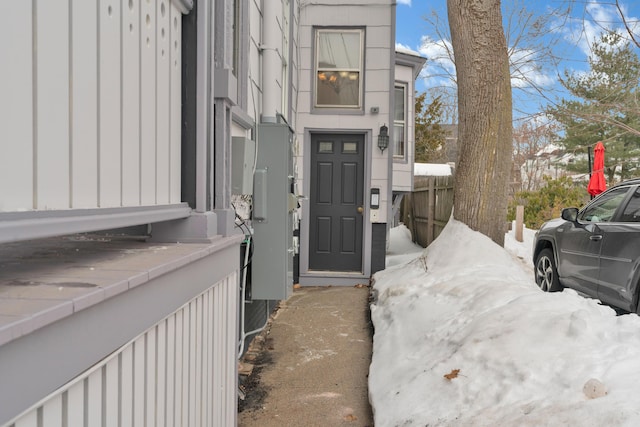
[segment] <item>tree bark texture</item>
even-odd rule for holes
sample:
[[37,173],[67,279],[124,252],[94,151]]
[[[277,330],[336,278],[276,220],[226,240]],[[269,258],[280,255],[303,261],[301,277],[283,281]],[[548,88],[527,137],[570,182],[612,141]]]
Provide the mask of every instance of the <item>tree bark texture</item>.
[[466,224],[471,228],[484,234],[500,245],[504,244],[507,198],[512,159],[512,102],[509,63],[506,43],[502,23],[500,0],[447,0],[448,14],[457,75],[459,115],[458,126],[458,156],[454,196],[454,218]]

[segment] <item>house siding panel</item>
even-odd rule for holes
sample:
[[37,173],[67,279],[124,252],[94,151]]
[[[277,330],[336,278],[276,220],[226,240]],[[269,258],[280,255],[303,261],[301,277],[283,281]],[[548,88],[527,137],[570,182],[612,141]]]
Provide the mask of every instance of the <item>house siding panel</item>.
[[57,0],[42,2],[11,2],[0,27],[3,36],[2,53],[12,61],[9,77],[3,81],[1,101],[5,142],[0,163],[0,185],[11,186],[1,193],[0,212],[16,212],[28,210],[55,210],[127,207],[174,204],[181,202],[181,59],[181,12],[174,2],[166,0],[104,2]]
[[156,37],[157,41],[156,48],[156,90],[157,94],[156,103],[156,142],[157,146],[156,157],[157,168],[156,173],[156,203],[163,204],[168,204],[170,200],[170,138],[171,110],[170,106],[171,96],[170,74],[173,67],[170,61],[170,11],[165,0],[161,0],[157,3],[156,12]]
[[141,102],[139,89],[141,80],[140,67],[140,53],[142,48],[141,37],[141,29],[142,23],[140,15],[140,3],[136,2],[123,8],[122,59],[122,132],[122,206],[136,206],[141,203],[140,182],[140,108]]
[[71,189],[72,197],[71,208],[89,208],[98,206],[98,56],[98,35],[96,29],[97,3],[90,1],[72,2],[72,35],[71,70],[72,84],[71,167]]
[[35,10],[35,21],[37,26],[35,30],[37,51],[35,84],[36,96],[36,143],[34,180],[35,184],[35,208],[40,209],[64,209],[70,207],[69,173],[69,54],[69,1],[48,1],[37,3]]
[[120,35],[121,27],[119,2],[110,3],[105,2],[100,3],[98,28],[100,45],[98,49],[99,59],[98,79],[99,83],[99,163],[98,167],[99,175],[99,207],[116,207],[121,205],[121,120],[120,112],[121,106],[121,50]]
[[0,28],[13,37],[0,37],[0,53],[9,66],[2,66],[3,77],[0,81],[0,114],[0,127],[3,133],[3,140],[0,144],[0,193],[4,196],[0,200],[0,211],[32,209],[34,203],[33,196],[33,149],[34,137],[33,126],[34,122],[33,107],[33,40],[34,29],[32,19],[31,2],[21,1],[8,1],[3,3],[3,12],[0,16]]

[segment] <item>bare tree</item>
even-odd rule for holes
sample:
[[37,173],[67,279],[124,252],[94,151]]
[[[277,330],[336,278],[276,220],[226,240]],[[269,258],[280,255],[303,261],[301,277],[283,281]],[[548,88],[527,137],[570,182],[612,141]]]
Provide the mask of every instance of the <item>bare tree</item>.
[[459,119],[459,152],[454,193],[454,217],[473,229],[486,235],[500,245],[504,244],[505,223],[507,203],[507,194],[511,169],[512,135],[512,102],[508,54],[502,23],[502,15],[499,0],[447,0],[448,14],[453,49],[455,56]]
[[622,20],[622,22],[631,40],[636,46],[640,48],[640,43],[638,34],[636,32],[638,28],[634,29],[627,18],[623,9],[619,2],[619,0],[615,0],[616,9],[618,13]]
[[[568,12],[560,9],[546,10],[544,14],[527,9],[527,2],[523,0],[514,0],[505,4],[503,8],[505,26],[504,30],[508,49],[515,112],[520,116],[525,117],[530,115],[531,100],[539,99],[541,104],[548,102],[557,73],[557,66],[564,54],[557,51],[562,33],[554,26],[561,25]],[[443,93],[450,93],[455,90],[456,81],[453,50],[451,43],[451,35],[446,21],[434,10],[425,19],[435,36],[422,38],[422,51],[429,59],[423,77],[429,79],[430,91],[436,91],[443,101],[443,111],[455,110],[455,97],[442,96]],[[517,106],[518,100],[529,108],[527,112]]]
[[516,191],[529,191],[536,190],[544,184],[543,178],[545,170],[549,167],[548,160],[544,161],[541,152],[545,149],[553,148],[552,142],[555,138],[558,131],[558,127],[557,123],[537,118],[540,120],[529,120],[521,122],[513,128],[513,142],[514,146],[513,155],[513,159],[515,170],[517,175],[513,180],[514,182],[519,179],[519,185],[513,189]]

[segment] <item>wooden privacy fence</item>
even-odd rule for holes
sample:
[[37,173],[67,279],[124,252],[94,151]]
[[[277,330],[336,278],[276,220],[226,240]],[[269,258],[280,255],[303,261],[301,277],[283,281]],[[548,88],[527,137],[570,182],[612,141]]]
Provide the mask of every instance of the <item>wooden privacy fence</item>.
[[428,246],[440,233],[449,220],[453,206],[453,190],[454,176],[415,176],[414,181],[414,191],[403,198],[401,212],[401,220],[411,232],[413,241],[423,247]]

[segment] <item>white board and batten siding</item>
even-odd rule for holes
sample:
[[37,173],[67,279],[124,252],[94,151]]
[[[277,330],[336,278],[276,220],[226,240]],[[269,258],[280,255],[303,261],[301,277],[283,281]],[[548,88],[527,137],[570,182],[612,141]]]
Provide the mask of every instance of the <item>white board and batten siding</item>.
[[0,6],[0,51],[3,61],[0,84],[0,212],[148,206],[180,203],[181,103],[181,9],[177,0],[31,0],[27,1],[3,1]]
[[234,273],[215,285],[78,377],[9,423],[4,427],[113,426],[232,426],[236,424],[236,335],[237,323],[228,321],[237,317],[238,296],[236,282],[238,276]]

